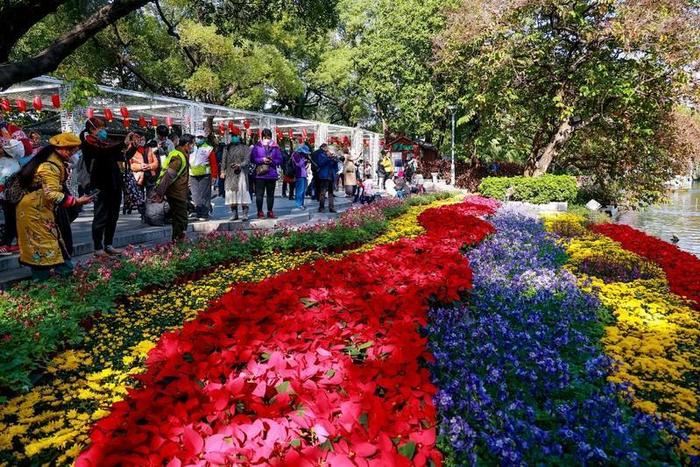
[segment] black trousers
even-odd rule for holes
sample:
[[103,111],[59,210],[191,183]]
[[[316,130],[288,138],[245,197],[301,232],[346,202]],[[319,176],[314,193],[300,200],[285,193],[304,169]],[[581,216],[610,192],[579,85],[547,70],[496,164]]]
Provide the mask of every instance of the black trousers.
[[120,189],[115,192],[109,192],[101,191],[96,198],[94,202],[94,216],[92,224],[92,233],[94,246],[95,250],[102,250],[107,246],[112,246],[117,224],[119,218],[122,195],[122,190]]
[[[287,182],[283,181],[282,186],[282,197],[286,197],[288,194],[290,200],[294,199],[295,187],[295,181],[289,182]],[[289,192],[287,192],[287,189],[289,189]]]
[[318,191],[319,208],[324,210],[326,197],[328,198],[329,209],[334,211],[334,180],[325,180],[321,179],[323,180],[319,180],[319,193]]
[[256,179],[256,187],[255,191],[256,197],[256,206],[258,212],[262,212],[263,200],[265,193],[267,196],[267,211],[272,213],[274,205],[274,193],[276,185],[276,180]]
[[17,236],[16,213],[16,205],[3,200],[2,203],[2,208],[4,213],[5,225],[4,233],[2,241],[2,245],[10,246],[12,242]]

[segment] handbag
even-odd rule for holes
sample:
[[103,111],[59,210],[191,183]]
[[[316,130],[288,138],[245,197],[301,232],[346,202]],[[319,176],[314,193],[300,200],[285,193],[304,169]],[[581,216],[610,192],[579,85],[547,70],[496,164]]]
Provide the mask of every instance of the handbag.
[[124,197],[124,206],[127,210],[135,208],[138,209],[145,204],[145,199],[142,191],[138,185],[133,173],[129,170],[123,173],[123,177],[124,185],[123,183]]
[[268,164],[259,164],[258,166],[257,164],[255,171],[257,176],[263,176],[267,174],[270,170],[270,165]]
[[166,200],[158,203],[150,201],[145,205],[144,220],[148,225],[155,226],[161,226],[165,225],[165,219],[166,215],[169,210],[169,206]]

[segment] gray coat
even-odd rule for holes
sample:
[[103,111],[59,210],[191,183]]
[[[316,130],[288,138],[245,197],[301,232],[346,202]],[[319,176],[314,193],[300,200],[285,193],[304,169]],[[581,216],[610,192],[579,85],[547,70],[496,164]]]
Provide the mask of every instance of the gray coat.
[[[250,159],[251,149],[248,145],[242,144],[235,144],[228,147],[223,154],[221,171],[225,174],[225,190],[232,191],[238,191],[239,181],[241,176],[247,176]],[[236,174],[234,171],[234,165],[239,165],[241,169],[240,173]]]

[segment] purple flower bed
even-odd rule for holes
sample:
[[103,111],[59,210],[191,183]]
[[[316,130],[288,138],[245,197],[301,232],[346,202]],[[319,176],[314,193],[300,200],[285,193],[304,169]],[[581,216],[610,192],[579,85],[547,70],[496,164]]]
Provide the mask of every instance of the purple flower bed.
[[672,429],[653,418],[633,411],[622,397],[620,389],[605,381],[612,365],[598,344],[603,329],[598,317],[600,306],[597,300],[579,289],[573,276],[561,267],[566,255],[545,232],[540,222],[520,216],[499,215],[492,220],[498,232],[468,254],[474,274],[474,289],[468,303],[452,309],[439,308],[432,311],[428,330],[431,348],[436,360],[432,367],[434,381],[440,391],[436,394],[441,449],[445,452],[447,465],[499,464],[504,465],[539,464],[634,464],[650,462],[678,463],[672,445]]

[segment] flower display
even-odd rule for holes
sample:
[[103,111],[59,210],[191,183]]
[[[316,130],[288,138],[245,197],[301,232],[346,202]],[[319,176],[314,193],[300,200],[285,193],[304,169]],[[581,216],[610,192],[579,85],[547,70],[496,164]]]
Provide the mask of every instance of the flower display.
[[692,254],[681,250],[676,246],[646,234],[626,225],[609,224],[593,225],[592,230],[616,241],[625,249],[637,254],[659,265],[665,272],[671,291],[677,295],[693,301],[696,309],[700,310],[700,259]]
[[[604,335],[601,339],[605,352],[615,363],[614,372],[607,378],[613,383],[625,385],[635,408],[670,421],[688,437],[680,442],[682,452],[696,459],[700,456],[700,388],[700,315],[689,306],[690,302],[672,293],[674,280],[683,291],[692,294],[692,283],[671,278],[679,274],[670,259],[677,253],[670,245],[656,245],[657,240],[623,226],[600,225],[591,227],[593,231],[607,232],[610,236],[583,231],[563,242],[570,259],[567,266],[578,278],[582,287],[597,295],[610,314]],[[550,227],[571,224],[584,225],[584,219],[570,216],[555,223],[547,222]],[[656,251],[641,247],[645,237],[654,241]],[[643,249],[645,259],[629,250]],[[651,262],[651,258],[660,259],[659,265]],[[617,242],[618,235],[623,241]]]
[[[12,398],[0,405],[0,465],[37,464],[71,464],[88,442],[89,430],[94,422],[107,414],[112,404],[121,400],[136,383],[134,376],[142,372],[146,355],[163,333],[180,328],[183,322],[194,318],[207,307],[210,302],[228,291],[233,284],[259,281],[276,274],[299,266],[321,257],[316,251],[305,251],[292,254],[272,253],[254,256],[251,260],[238,264],[221,266],[193,281],[174,286],[160,287],[146,293],[133,296],[113,307],[113,312],[103,313],[90,320],[80,349],[61,352],[48,363],[47,376],[29,392]],[[160,280],[157,275],[177,257],[169,247],[162,246],[152,250],[128,252],[144,271],[153,271],[153,280]],[[423,231],[417,222],[417,214],[405,207],[405,213],[390,220],[389,229],[404,225],[404,231]],[[213,249],[209,254],[216,254],[216,249],[231,246],[232,235],[219,233],[208,236],[205,243]],[[179,260],[194,260],[200,253],[196,250],[179,250]],[[420,210],[428,207],[436,197],[412,198],[425,203]],[[258,235],[253,241],[266,241],[270,236]],[[83,274],[94,269],[88,266],[78,273]],[[84,277],[85,281],[95,281],[94,277]],[[318,233],[329,231],[326,225]],[[336,254],[341,260],[344,254]]]
[[[141,387],[131,391],[126,399],[113,405],[111,414],[97,422],[91,436],[92,444],[76,461],[79,466],[120,464],[146,460],[150,463],[188,464],[199,460],[216,464],[268,462],[289,465],[327,463],[331,465],[392,465],[441,463],[441,455],[435,448],[435,411],[432,400],[435,390],[421,361],[429,360],[425,339],[419,335],[417,326],[425,326],[429,298],[449,303],[470,287],[471,272],[458,251],[465,241],[477,242],[494,230],[489,224],[467,213],[488,212],[487,208],[465,203],[442,209],[451,216],[440,225],[425,225],[427,233],[417,238],[379,246],[370,251],[347,255],[342,261],[320,260],[258,282],[236,287],[181,330],[163,335],[148,357],[146,373],[138,376]],[[448,238],[446,232],[460,234]]]
[[439,419],[439,442],[449,465],[559,465],[620,463],[633,464],[677,461],[675,454],[667,445],[672,428],[656,421],[653,417],[632,410],[619,395],[619,388],[605,379],[612,371],[611,361],[601,351],[598,342],[602,334],[602,326],[598,319],[599,301],[580,289],[574,276],[562,266],[566,259],[563,249],[547,234],[539,221],[509,214],[500,214],[491,220],[497,232],[468,253],[469,262],[474,272],[473,290],[466,302],[455,308],[436,308],[431,311],[428,333],[435,361],[432,366],[433,379],[438,389],[435,400]]

